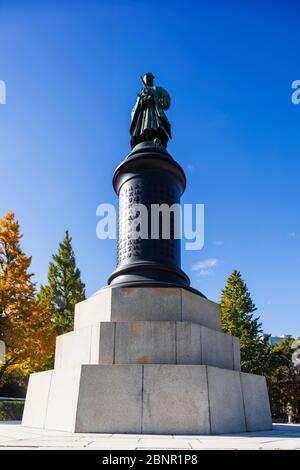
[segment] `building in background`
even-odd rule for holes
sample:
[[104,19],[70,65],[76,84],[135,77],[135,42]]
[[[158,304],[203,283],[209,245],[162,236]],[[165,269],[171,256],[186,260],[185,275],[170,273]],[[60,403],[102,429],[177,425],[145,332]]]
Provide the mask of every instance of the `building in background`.
[[292,338],[292,335],[287,335],[275,336],[271,336],[270,334],[269,339],[269,341],[272,347],[273,346],[274,346],[279,343],[285,338]]

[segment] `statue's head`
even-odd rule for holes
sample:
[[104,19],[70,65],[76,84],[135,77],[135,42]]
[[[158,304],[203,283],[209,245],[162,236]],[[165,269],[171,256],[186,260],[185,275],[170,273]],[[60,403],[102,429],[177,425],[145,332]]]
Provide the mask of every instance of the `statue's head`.
[[153,86],[153,82],[155,77],[154,76],[151,72],[148,72],[144,74],[143,79],[144,83],[148,86]]

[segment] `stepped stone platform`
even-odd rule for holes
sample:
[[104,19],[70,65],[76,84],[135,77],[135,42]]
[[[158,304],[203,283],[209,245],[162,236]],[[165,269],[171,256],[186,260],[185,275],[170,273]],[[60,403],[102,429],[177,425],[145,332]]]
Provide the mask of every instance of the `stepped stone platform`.
[[192,434],[214,434],[269,430],[272,426],[266,382],[264,377],[240,372],[239,339],[221,332],[221,314],[219,305],[183,288],[132,287],[128,288],[117,287],[102,289],[88,299],[76,305],[74,331],[57,338],[54,370],[30,375],[22,425],[34,428],[83,433]]

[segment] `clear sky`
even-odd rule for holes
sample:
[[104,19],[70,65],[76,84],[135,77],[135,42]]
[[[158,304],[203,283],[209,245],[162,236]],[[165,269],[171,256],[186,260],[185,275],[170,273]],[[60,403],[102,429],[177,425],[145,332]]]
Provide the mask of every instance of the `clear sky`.
[[0,77],[7,85],[7,105],[0,105],[0,217],[9,210],[15,211],[24,235],[22,245],[25,251],[33,257],[32,268],[38,282],[45,283],[50,259],[67,227],[72,235],[77,259],[89,295],[104,285],[115,266],[115,241],[99,241],[96,236],[96,207],[103,202],[117,203],[111,184],[113,170],[129,151],[130,112],[140,87],[139,75],[151,70],[156,77],[156,83],[165,87],[171,94],[172,106],[168,113],[174,135],[169,150],[187,172],[188,184],[183,203],[205,203],[205,247],[199,252],[183,252],[182,267],[191,276],[192,285],[217,302],[228,276],[235,267],[240,270],[249,288],[266,332],[299,336],[300,242],[299,191],[300,159],[300,107],[291,103],[291,82],[299,78],[300,3],[291,1],[246,1],[154,0],[60,1],[0,0]]

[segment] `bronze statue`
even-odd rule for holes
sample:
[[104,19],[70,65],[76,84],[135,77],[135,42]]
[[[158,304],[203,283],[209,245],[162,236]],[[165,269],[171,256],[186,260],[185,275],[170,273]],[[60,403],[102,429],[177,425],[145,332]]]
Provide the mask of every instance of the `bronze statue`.
[[138,144],[145,141],[153,141],[161,143],[165,148],[167,145],[168,139],[171,138],[171,126],[163,110],[167,110],[170,106],[170,96],[166,90],[159,86],[153,86],[154,76],[149,72],[144,75],[141,79],[144,85],[143,89],[139,94],[135,105],[132,111],[131,118],[132,122],[130,127],[131,141],[132,148]]

